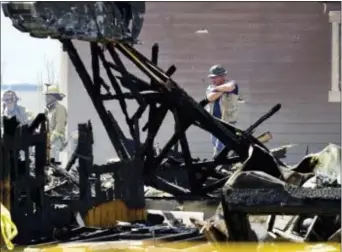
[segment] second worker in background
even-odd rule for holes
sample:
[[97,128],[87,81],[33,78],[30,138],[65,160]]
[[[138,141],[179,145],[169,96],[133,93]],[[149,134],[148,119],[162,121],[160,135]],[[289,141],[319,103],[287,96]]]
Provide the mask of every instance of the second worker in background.
[[63,150],[65,146],[66,138],[65,133],[66,135],[67,115],[67,109],[59,102],[64,99],[65,95],[60,92],[57,86],[52,85],[48,87],[46,93],[45,91],[46,110],[48,117],[49,126],[50,142],[50,158],[54,158],[55,162],[60,162],[59,153]]

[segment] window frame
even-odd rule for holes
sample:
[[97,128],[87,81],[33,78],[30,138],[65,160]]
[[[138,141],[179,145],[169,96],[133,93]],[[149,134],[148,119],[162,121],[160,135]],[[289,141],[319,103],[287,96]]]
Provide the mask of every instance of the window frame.
[[331,24],[331,80],[331,84],[330,89],[328,95],[329,102],[341,102],[341,95],[342,63],[341,61],[342,57],[342,53],[341,42],[342,44],[341,36],[342,32],[341,23],[341,11],[329,11],[329,21]]

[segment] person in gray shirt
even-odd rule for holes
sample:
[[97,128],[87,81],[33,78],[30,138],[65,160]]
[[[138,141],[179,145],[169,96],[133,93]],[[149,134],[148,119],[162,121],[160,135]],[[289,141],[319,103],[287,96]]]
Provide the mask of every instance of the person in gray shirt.
[[[220,65],[214,65],[209,69],[209,73],[208,78],[212,79],[212,84],[207,87],[206,93],[206,97],[209,102],[209,111],[211,115],[224,121],[230,124],[236,124],[237,121],[238,111],[239,85],[233,80],[228,79],[226,69]],[[223,149],[224,145],[214,136],[212,136],[212,142],[214,149],[214,156]]]
[[21,125],[28,124],[29,122],[29,114],[25,107],[23,106],[18,105],[19,98],[15,92],[11,90],[7,90],[3,95],[2,99],[3,105],[2,112],[2,116],[5,116],[9,118],[16,117],[16,118],[20,124]]

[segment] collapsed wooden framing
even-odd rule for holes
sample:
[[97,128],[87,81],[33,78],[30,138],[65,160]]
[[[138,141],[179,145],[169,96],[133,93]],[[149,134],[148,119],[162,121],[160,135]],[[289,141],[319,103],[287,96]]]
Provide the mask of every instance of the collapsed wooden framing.
[[[30,181],[29,169],[28,146],[35,145],[35,168],[36,174],[35,183],[23,183],[27,198],[23,201],[24,207],[13,204],[21,197],[16,194],[17,190],[4,191],[6,195],[12,194],[13,203],[9,203],[16,213],[32,214],[34,205],[40,205],[39,223],[46,225],[42,230],[52,229],[57,221],[48,226],[45,221],[50,218],[53,204],[68,203],[72,213],[79,213],[83,216],[91,207],[119,198],[130,208],[137,209],[145,207],[144,186],[150,186],[173,195],[178,199],[187,200],[202,198],[214,198],[213,193],[223,187],[231,176],[215,168],[220,165],[244,164],[244,171],[260,171],[280,180],[285,180],[280,166],[287,167],[271,151],[252,135],[256,127],[275,113],[282,107],[278,104],[246,130],[239,129],[210,115],[203,107],[208,103],[205,99],[198,103],[183,90],[177,84],[171,77],[176,70],[174,65],[164,72],[158,65],[158,56],[159,48],[156,43],[152,48],[152,58],[148,59],[128,43],[104,40],[100,43],[93,40],[89,42],[91,54],[91,72],[86,68],[70,38],[64,34],[60,36],[54,34],[54,38],[59,39],[77,72],[103,124],[109,139],[118,156],[120,161],[103,165],[93,164],[93,138],[91,122],[80,124],[78,145],[64,172],[47,160],[47,133],[44,125],[45,115],[39,115],[31,126],[15,127],[18,133],[10,134],[11,127],[5,127],[3,154],[7,161],[3,163],[6,173],[2,179],[7,187],[12,183],[17,183],[17,177],[9,177],[9,171],[15,170],[18,163],[17,150],[24,150],[25,160],[22,164],[24,168],[25,180]],[[263,201],[262,194],[268,195],[274,190],[282,196],[278,188],[265,187],[259,192],[256,188],[241,190],[224,191],[222,201],[227,224],[233,234],[231,240],[250,240],[246,215],[259,207],[259,213],[267,214],[267,210],[260,211],[260,203],[272,205],[271,214],[280,214],[283,210],[278,198],[271,201]],[[78,199],[48,197],[44,192],[44,167],[51,165],[66,176],[68,171],[78,159],[79,181],[71,177],[71,181],[77,183],[80,189]],[[199,161],[193,157],[186,134],[190,126],[196,126],[218,138],[225,145],[224,149],[209,161]],[[173,183],[159,173],[164,164],[170,157],[170,153],[174,152],[179,142],[181,149],[176,151],[185,161],[168,169],[181,170],[187,174],[188,186],[180,186]],[[154,150],[155,139],[168,112],[172,113],[175,123],[174,133],[159,153]],[[124,115],[130,136],[125,135],[112,113],[106,109],[104,102],[109,100],[117,100]],[[100,190],[99,177],[103,173],[114,173],[114,195],[103,195]],[[146,82],[130,72],[122,61],[122,55],[134,64],[150,81]],[[321,195],[320,202],[334,201],[328,206],[333,206],[334,212],[327,213],[327,208],[323,207],[322,214],[337,214],[336,202],[340,200],[340,194],[333,190],[334,199]],[[135,100],[139,106],[133,116],[128,115],[127,100]],[[91,193],[89,180],[90,174],[96,174],[95,198]],[[286,212],[299,212],[306,208],[306,203],[295,210],[290,201]],[[246,197],[246,193],[254,192],[257,198],[255,205],[249,204],[251,199]],[[100,65],[102,65],[110,83],[106,83],[100,73]],[[145,112],[149,116],[146,125],[141,125],[141,118]],[[5,138],[11,135],[20,137],[7,143]],[[253,160],[253,166],[249,161],[257,152],[264,153]],[[41,140],[40,144],[31,141],[33,135]],[[141,137],[141,132],[147,132],[147,137],[143,143]],[[40,35],[39,24],[34,31]],[[39,126],[39,138],[34,131]],[[130,92],[123,92],[122,88],[126,88]],[[233,155],[228,155],[228,151],[233,151]],[[107,59],[105,50],[111,59]],[[240,225],[241,229],[233,229]],[[212,182],[207,182],[210,177]],[[241,170],[232,175],[238,174]]]
[[[251,134],[255,128],[266,119],[280,109],[279,104],[254,124],[247,131],[243,131],[213,117],[203,108],[205,100],[198,104],[169,77],[176,69],[173,65],[166,73],[156,66],[158,55],[158,45],[153,46],[151,62],[132,47],[126,44],[106,43],[106,48],[114,62],[107,61],[104,53],[100,46],[94,42],[90,43],[92,58],[92,78],[85,67],[71,41],[63,39],[62,43],[82,81],[105,128],[109,138],[121,161],[103,165],[94,165],[92,149],[93,139],[91,124],[80,124],[78,146],[69,161],[65,170],[47,161],[48,144],[46,139],[36,146],[36,158],[34,166],[38,175],[33,183],[23,183],[26,189],[25,208],[19,208],[13,205],[12,211],[19,212],[32,213],[33,205],[43,200],[41,220],[46,217],[45,211],[55,204],[68,204],[73,210],[84,215],[95,205],[115,199],[119,199],[125,202],[129,208],[145,208],[144,186],[147,185],[171,194],[179,199],[188,200],[202,198],[213,198],[212,193],[223,186],[228,178],[226,173],[222,173],[214,169],[221,164],[232,164],[243,161],[247,158],[250,146],[257,145],[266,150],[268,149],[255,138]],[[185,132],[192,125],[199,127],[218,137],[222,142],[231,146],[235,154],[232,158],[222,154],[230,149],[226,149],[210,161],[201,162],[192,157],[187,138]],[[79,198],[74,199],[63,197],[45,197],[44,192],[44,169],[46,165],[54,166],[56,171],[69,178],[79,186],[80,190]],[[178,153],[185,161],[168,169],[183,170],[187,175],[189,187],[182,187],[174,184],[158,174],[165,161],[179,141],[181,149]],[[168,111],[171,111],[175,119],[175,132],[158,155],[154,152],[154,146],[155,138]],[[103,102],[112,99],[118,100],[130,130],[130,137],[126,137],[112,114],[105,107]],[[16,137],[23,140],[14,141],[15,147],[11,146],[12,155],[9,160],[14,160],[14,167],[9,163],[4,166],[13,169],[18,161],[15,153],[20,149],[29,157],[28,146],[36,145],[28,141],[35,130],[31,130],[25,136],[21,133]],[[114,195],[107,197],[99,190],[99,177],[101,173],[114,173]],[[151,82],[147,83],[130,73],[124,66],[119,56],[118,51],[129,59],[150,78]],[[135,99],[140,106],[132,117],[127,116],[126,100]],[[90,174],[96,174],[97,181],[95,198],[91,195],[89,180]],[[41,134],[45,134],[45,115],[41,114],[29,128],[38,128],[37,121],[42,121],[40,128]],[[110,86],[104,82],[99,72],[101,61],[103,65],[115,95],[110,90]],[[68,172],[77,159],[79,178],[78,183]],[[23,181],[32,181],[29,173],[30,159],[26,158],[24,162],[25,174]],[[143,127],[139,124],[139,120],[149,107],[148,122]],[[146,141],[142,144],[140,138],[141,131],[147,131]],[[19,199],[18,195],[14,194],[17,190],[12,190],[12,199]],[[18,132],[26,132],[25,127],[21,127],[16,127]],[[128,93],[122,93],[122,86],[132,91]],[[214,182],[207,184],[206,180],[210,177],[214,177]],[[14,125],[5,128],[5,137]],[[102,86],[108,91],[105,95],[101,93]],[[117,71],[121,76],[117,77],[111,70]],[[11,181],[16,181],[18,177],[13,177]],[[37,179],[42,183],[37,183]],[[37,195],[41,195],[38,200]]]
[[[160,190],[176,195],[199,195],[204,196],[219,188],[224,184],[225,176],[216,171],[215,167],[220,164],[232,164],[244,161],[248,156],[249,146],[256,145],[268,149],[250,134],[257,126],[281,108],[279,104],[245,132],[211,116],[206,110],[189,96],[169,77],[175,70],[174,66],[165,72],[157,67],[158,51],[158,44],[152,48],[152,61],[149,60],[132,47],[126,44],[116,43],[108,43],[105,47],[114,62],[106,60],[105,55],[97,43],[91,41],[90,46],[92,58],[92,75],[88,73],[75,48],[70,40],[61,40],[63,46],[80,77],[107,132],[108,136],[120,159],[118,163],[106,165],[106,172],[112,171],[120,176],[124,182],[125,190],[130,190],[130,195],[135,195],[134,202],[143,202],[143,186],[148,185]],[[186,135],[186,130],[192,125],[199,127],[216,137],[232,149],[226,148],[209,162],[194,162]],[[180,167],[187,170],[190,188],[182,188],[166,181],[158,176],[156,172],[169,153],[179,141],[181,148],[180,153],[184,160]],[[175,121],[175,132],[158,155],[154,155],[154,145],[155,138],[168,111],[173,114]],[[103,101],[113,99],[118,100],[130,131],[130,138],[126,137],[112,114],[106,110]],[[130,73],[125,67],[119,56],[119,52],[125,56],[150,78],[151,82],[147,83]],[[133,99],[140,105],[131,119],[127,114],[126,99]],[[100,66],[101,61],[110,81],[110,85],[105,84],[99,72]],[[139,120],[147,109],[149,119],[147,125],[140,125]],[[218,179],[214,184],[204,185],[205,179],[210,176],[214,176]],[[147,131],[146,141],[142,144],[140,137],[141,131]],[[227,158],[227,150],[233,150],[236,155]],[[101,94],[101,87],[105,87],[107,94]],[[126,88],[131,91],[123,94],[122,87]],[[120,74],[119,78],[113,74],[112,69]],[[115,90],[115,94],[111,94],[110,87]],[[115,191],[121,191],[118,183]],[[131,178],[131,174],[135,174],[134,182]],[[123,199],[129,204],[130,199]],[[121,198],[121,196],[116,192],[116,196]],[[133,147],[129,146],[133,140]]]

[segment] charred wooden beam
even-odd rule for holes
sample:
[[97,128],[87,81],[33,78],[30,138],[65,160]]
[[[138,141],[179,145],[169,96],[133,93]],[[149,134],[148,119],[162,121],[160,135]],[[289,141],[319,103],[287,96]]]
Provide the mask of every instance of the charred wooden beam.
[[86,90],[93,103],[94,106],[105,128],[111,142],[114,148],[117,152],[121,160],[129,159],[129,156],[123,152],[118,151],[118,147],[117,136],[113,127],[113,123],[108,114],[102,102],[94,96],[94,88],[93,83],[88,72],[80,58],[77,51],[74,46],[72,41],[63,39],[61,42],[66,50],[72,62],[75,67],[75,69],[79,75]]
[[[131,78],[132,83],[134,83],[136,87],[139,91],[142,91],[151,90],[151,85],[146,82],[143,80],[132,74],[128,72],[125,74],[130,78]],[[108,61],[107,63],[109,67],[113,70],[117,71],[117,72],[121,73],[119,67],[113,63]],[[121,76],[115,76],[117,79],[122,80],[123,80],[123,77]]]
[[[92,151],[93,137],[92,128],[90,122],[87,124],[78,124],[79,137],[78,142],[79,149],[78,147],[79,164],[78,168],[79,178],[79,195],[80,205],[83,205],[85,207],[84,210],[90,207],[91,207],[91,193],[89,179],[89,172],[88,172],[93,165],[93,158]],[[85,214],[85,212],[83,211],[80,213]]]
[[43,113],[39,113],[31,123],[29,126],[28,132],[31,134],[41,125],[42,125],[42,123],[46,122],[47,119],[45,114]]
[[226,205],[227,209],[231,212],[266,215],[267,214],[280,214],[295,215],[302,214],[333,215],[337,215],[341,213],[341,192],[340,188],[318,188],[314,189],[310,188],[302,188],[291,186],[278,186],[273,188],[240,188],[228,189],[224,191],[222,204]]
[[12,188],[11,183],[12,178],[13,180],[13,175],[18,177],[18,169],[14,169],[13,161],[13,140],[15,131],[19,124],[15,117],[10,119],[6,117],[2,117],[3,127],[3,135],[1,136],[1,148],[0,150],[1,154],[0,165],[1,163],[0,176],[0,194],[1,192],[0,198],[1,202],[6,208],[10,210],[17,205],[17,201],[11,199],[17,199],[16,194],[15,188]]
[[159,48],[159,46],[156,42],[152,47],[152,52],[151,61],[154,65],[158,65]]
[[126,122],[128,126],[132,137],[134,137],[134,131],[132,123],[129,121],[129,117],[127,107],[127,105],[124,98],[122,97],[122,93],[123,93],[120,86],[110,68],[103,52],[102,53],[99,49],[99,47],[97,51],[99,57],[102,62],[103,67],[104,67],[108,77],[115,92],[118,96],[119,104],[123,113],[125,117]]
[[143,162],[136,157],[133,161],[124,166],[121,166],[114,170],[114,189],[115,199],[121,199],[126,203],[129,208],[135,209],[140,209],[145,207],[144,188],[143,166]]
[[[139,113],[139,109],[136,114],[134,114],[131,120],[132,120],[134,127],[134,133],[135,133],[133,138],[134,142],[134,156],[136,161],[139,160],[141,161],[142,164],[141,158],[142,150],[141,146],[142,146],[140,139],[140,135],[139,118],[141,116],[137,115]],[[139,107],[143,110],[145,110],[145,108]],[[142,166],[144,165],[138,164]]]
[[179,103],[177,107],[180,107],[184,110],[190,111],[188,114],[195,113],[197,121],[204,125],[207,130],[211,132],[219,138],[222,138],[223,142],[231,142],[240,156],[245,156],[247,155],[239,145],[237,137],[225,128],[220,125],[200,106],[190,97],[174,82],[162,71],[158,67],[154,66],[141,54],[134,49],[126,45],[120,44],[116,44],[115,47],[128,58],[141,70],[148,76],[153,79],[160,84],[160,90],[164,92],[168,91],[173,97],[178,99]]
[[100,68],[99,59],[97,53],[98,48],[97,43],[93,42],[91,42],[90,45],[91,56],[93,76],[94,90],[94,95],[99,96],[101,92],[101,87],[102,81],[100,75]]
[[77,146],[72,154],[72,155],[69,160],[65,168],[66,171],[70,171],[70,170],[75,163],[76,163],[77,159],[78,147],[78,143]]
[[230,175],[223,178],[219,179],[213,183],[210,184],[205,186],[204,187],[199,189],[198,193],[201,194],[205,194],[210,193],[218,189],[223,187],[226,183],[227,181],[230,177]]
[[136,124],[142,116],[145,111],[147,107],[147,104],[143,104],[145,105],[139,106],[139,108],[137,110],[130,119],[133,124]]
[[[254,235],[250,227],[248,215],[298,215],[302,214],[311,216],[316,214],[332,216],[339,214],[341,210],[341,193],[340,188],[319,188],[315,189],[309,188],[303,188],[287,185],[282,181],[264,173],[256,172],[239,172],[237,171],[228,181],[222,193],[221,204],[225,221],[231,241],[250,241],[255,239]],[[272,226],[272,219],[270,224]]]
[[146,184],[151,186],[159,190],[170,193],[171,194],[176,196],[191,195],[191,194],[190,190],[186,189],[168,182],[168,181],[158,176],[153,176],[155,177],[148,177],[146,183]]
[[[142,91],[138,93],[140,94],[138,95],[142,96],[147,104],[158,103],[162,103],[166,100],[164,100],[167,96],[154,91]],[[118,99],[118,95],[114,95],[104,94],[106,95],[102,95],[102,100],[109,100]],[[122,97],[129,100],[136,99],[133,95],[133,94],[129,92],[126,92],[122,94]]]
[[[266,113],[261,117],[246,130],[244,131],[247,136],[252,134],[257,127],[262,123],[273,115],[280,110],[281,106],[281,104],[276,104],[271,110]],[[231,146],[227,145],[229,146],[225,146],[214,158],[214,160],[220,160],[224,159],[227,155],[229,150],[231,150]]]
[[193,191],[197,190],[199,186],[196,182],[196,179],[194,169],[192,165],[192,159],[190,150],[189,146],[183,126],[183,124],[180,118],[178,111],[174,109],[173,112],[174,117],[175,121],[175,130],[176,132],[180,132],[181,135],[179,140],[182,151],[182,155],[184,160],[185,160],[185,164],[187,168],[190,186],[192,191]]
[[177,68],[175,67],[177,66],[173,65],[169,67],[165,73],[166,75],[170,77],[175,73]]
[[[23,164],[24,172],[23,176],[26,181],[30,180],[31,175],[30,174],[30,164],[31,162],[29,156],[29,150],[30,144],[27,140],[27,136],[29,135],[28,129],[28,125],[22,125],[24,126],[17,127],[15,137],[15,146],[18,151],[18,155],[20,150],[24,152],[24,162]],[[25,208],[28,214],[33,213],[33,202],[32,195],[31,193],[33,188],[28,184],[28,183],[24,185],[26,197],[25,204]],[[20,161],[14,154],[14,162],[20,162]]]
[[245,134],[250,134],[261,124],[266,120],[269,118],[281,109],[281,104],[276,104],[271,110],[266,113],[261,117],[245,131],[247,133]]
[[[123,86],[129,89],[136,100],[140,106],[144,106],[145,104],[144,98],[139,94],[139,90],[128,73],[128,72],[116,51],[111,46],[107,45],[107,49],[113,60],[116,65],[117,65],[122,76],[120,80],[122,85]],[[112,77],[110,75],[108,71],[107,74],[111,81],[112,81]],[[118,93],[118,92],[115,93],[121,97],[122,93],[123,92]],[[123,111],[124,111],[125,107],[121,106]],[[121,101],[122,97],[121,100],[119,97],[119,101]]]
[[[152,49],[151,62],[155,65],[159,64],[158,63],[159,51],[159,46],[156,42],[152,47]],[[151,79],[150,81],[150,85],[152,86],[156,86],[158,84],[154,81],[156,80]]]
[[[39,185],[35,185],[39,188],[37,188],[38,192],[38,198],[36,201],[36,207],[41,211],[43,215],[46,215],[46,202],[44,192],[44,185],[46,177],[45,175],[45,171],[47,163],[47,153],[46,149],[48,140],[47,137],[48,137],[47,132],[48,131],[46,121],[42,120],[40,124],[40,131],[39,133],[42,137],[41,142],[37,143],[34,145],[35,151],[35,171],[36,179],[43,182]],[[47,118],[44,115],[45,119]]]
[[143,131],[147,128],[148,130],[146,139],[144,144],[142,148],[144,153],[146,157],[145,166],[145,173],[150,173],[150,174],[155,170],[158,165],[155,160],[154,155],[155,154],[153,148],[154,140],[166,115],[168,110],[168,106],[166,105],[162,105],[158,108],[153,104],[150,105],[149,120],[146,126],[142,129]]
[[132,153],[127,145],[128,145],[126,136],[125,135],[121,129],[117,121],[114,117],[110,111],[107,111],[108,117],[110,121],[112,128],[115,133],[116,139],[116,148],[120,160],[130,160],[132,156]]
[[132,161],[126,162],[128,161],[117,161],[119,162],[114,162],[101,165],[94,165],[89,172],[90,173],[99,173],[97,174],[113,173],[115,170],[120,169],[130,169],[128,168],[132,167]]
[[[198,124],[204,129],[223,138],[222,141],[228,143],[233,143],[234,150],[240,155],[239,160],[245,160],[248,150],[249,139],[238,137],[236,129],[226,125],[213,118],[197,104],[167,76],[173,73],[176,67],[172,67],[165,73],[133,48],[122,44],[118,43],[113,46],[107,43],[107,49],[110,53],[115,63],[112,67],[126,77],[122,79],[122,85],[127,87],[133,93],[122,93],[120,88],[109,68],[109,63],[104,57],[103,52],[97,52],[106,70],[108,76],[112,83],[113,87],[117,93],[116,97],[111,97],[119,99],[120,104],[125,116],[133,138],[137,138],[136,130],[139,126],[137,120],[132,120],[139,118],[145,110],[145,106],[140,107],[133,118],[128,118],[124,101],[125,98],[132,98],[138,100],[143,95],[133,88],[130,82],[132,79],[115,51],[116,48],[123,54],[131,60],[134,64],[154,81],[156,90],[161,93],[154,93],[153,95],[162,97],[160,101],[165,107],[161,110],[160,117],[156,122],[155,126],[147,125],[149,131],[146,143],[142,147],[142,154],[146,156],[144,167],[145,171],[150,170],[151,171],[157,169],[172,147],[180,140],[183,148],[182,152],[186,161],[186,167],[189,171],[189,175],[193,174],[191,157],[189,148],[187,148],[185,133],[187,128],[192,124]],[[178,117],[182,116],[182,127],[178,127],[174,135],[167,143],[159,155],[155,157],[153,155],[153,141],[168,110],[172,110],[178,116],[175,120],[180,121]],[[116,136],[120,139],[124,139],[118,141],[125,142],[125,138],[118,125],[114,121]],[[154,105],[149,102],[151,110],[150,113],[150,118],[158,119],[153,109]],[[176,98],[180,101],[178,105],[168,101]],[[125,147],[121,148],[116,143],[116,150],[123,149],[118,152],[124,152]],[[220,162],[214,162],[218,164],[221,163],[230,162],[225,159]],[[192,115],[186,119],[187,120],[183,120],[184,115]],[[157,49],[153,49],[155,54]],[[121,146],[126,145],[122,142]],[[237,161],[236,158],[231,160]],[[138,146],[136,151],[139,151]],[[93,49],[95,52],[95,45]],[[156,54],[154,58],[156,61]],[[152,120],[148,122],[151,124]],[[146,125],[143,129],[145,131]],[[110,118],[114,119],[111,115]]]

